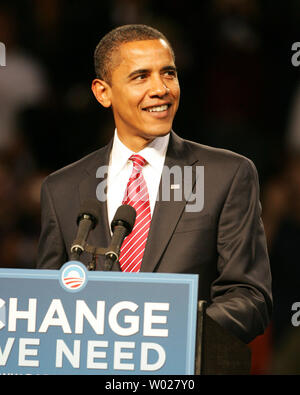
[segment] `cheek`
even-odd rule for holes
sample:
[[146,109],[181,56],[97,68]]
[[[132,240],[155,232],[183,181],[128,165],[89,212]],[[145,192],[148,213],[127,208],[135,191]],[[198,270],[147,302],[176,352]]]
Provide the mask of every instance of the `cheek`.
[[178,89],[172,92],[174,103],[174,111],[176,114],[179,105],[180,97],[180,89]]
[[174,101],[178,103],[180,98],[180,87],[178,81],[172,81],[167,84],[166,84],[170,91],[169,92],[170,95]]
[[175,98],[179,101],[180,97],[180,88],[179,83],[176,83],[173,87],[172,92],[175,92],[173,93]]
[[138,103],[136,99],[136,98],[131,95],[130,96],[124,92],[120,91],[118,97],[113,101],[112,106],[113,112],[117,118],[121,119],[127,123],[136,123],[138,120],[138,114],[139,112],[138,107]]
[[122,107],[124,111],[129,112],[133,112],[137,110],[135,109],[138,109],[143,97],[142,93],[137,90],[129,90],[131,91],[125,90],[120,90],[117,97],[116,98],[117,104],[118,102],[119,107]]

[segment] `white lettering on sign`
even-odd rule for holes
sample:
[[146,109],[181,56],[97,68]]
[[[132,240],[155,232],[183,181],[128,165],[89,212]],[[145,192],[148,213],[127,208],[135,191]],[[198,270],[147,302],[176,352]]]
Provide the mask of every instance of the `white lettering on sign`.
[[[110,329],[116,334],[120,336],[131,336],[139,332],[141,317],[143,320],[142,336],[161,337],[168,337],[167,318],[166,314],[156,314],[159,312],[168,312],[170,308],[169,303],[155,303],[145,302],[143,308],[143,318],[139,312],[139,307],[136,303],[129,301],[121,301],[112,306],[108,312],[108,323],[105,322],[105,318],[106,306],[105,301],[96,301],[96,314],[93,313],[84,300],[76,300],[74,329],[72,330],[70,323],[61,300],[59,299],[53,299],[48,308],[37,331],[40,333],[46,333],[50,327],[60,327],[64,334],[82,334],[85,320],[89,324],[96,334],[103,335],[105,330],[105,324],[108,324]],[[36,331],[37,299],[31,297],[28,301],[28,306],[27,310],[18,310],[18,298],[9,298],[9,308],[8,331],[14,333],[17,329],[17,324],[19,320],[23,320],[27,321],[27,332],[31,333]],[[125,312],[123,319],[119,317]],[[137,314],[128,314],[129,311]],[[159,327],[153,327],[159,323]]]
[[84,300],[76,300],[76,307],[75,330],[75,334],[83,334],[83,329],[84,317],[94,330],[96,334],[100,335],[104,334],[104,327],[105,301],[97,301],[97,307],[96,315],[95,317],[87,305]]
[[17,310],[18,300],[17,298],[10,298],[9,302],[9,314],[8,327],[8,331],[12,332],[16,331],[16,327],[17,321],[18,319],[27,320],[27,332],[35,332],[36,328],[36,317],[37,299],[31,298],[28,301],[28,310],[21,311]]
[[[114,370],[134,370],[138,367],[134,363],[134,354],[139,352],[139,366],[141,371],[157,371],[163,366],[166,360],[166,354],[164,349],[160,344],[149,342],[142,342],[140,352],[137,349],[136,342],[125,342],[115,341],[112,345],[107,341],[89,341],[74,340],[72,345],[67,345],[63,339],[56,339],[56,351],[55,368],[71,367],[78,369],[84,367],[91,369],[106,370],[109,368],[107,360],[107,350],[112,347],[114,352],[113,367]],[[40,344],[40,338],[20,338],[17,343],[15,338],[8,338],[3,350],[0,347],[0,366],[5,366],[10,355],[13,349],[17,347],[18,359],[18,366],[35,367],[39,367],[38,353]],[[87,349],[86,360],[81,362],[81,348]],[[150,352],[154,353],[155,357],[153,363],[153,354],[150,362],[149,356]],[[84,342],[84,347],[81,346]]]
[[[60,326],[62,329],[64,333],[72,333],[68,320],[61,301],[60,299],[53,299],[46,314],[42,323],[39,329],[39,332],[43,333],[48,331],[49,326]],[[56,315],[58,317],[53,317]]]
[[40,339],[32,339],[20,338],[19,341],[19,358],[18,365],[20,366],[35,367],[39,367],[39,361],[35,359],[28,359],[25,357],[30,356],[37,356],[38,354],[38,349],[36,348],[27,348],[27,346],[38,346],[40,343]]
[[[109,341],[105,339],[93,340],[80,337],[88,326],[97,336],[104,336],[108,331],[112,331],[115,335],[126,337],[138,334],[145,337],[167,338],[169,334],[168,325],[168,313],[170,309],[170,303],[146,302],[140,305],[130,301],[120,301],[108,307],[106,302],[102,300],[95,301],[92,308],[83,300],[75,300],[73,305],[66,310],[61,299],[56,298],[51,300],[48,306],[43,305],[43,311],[39,310],[38,299],[28,297],[28,301],[10,297],[6,303],[8,310],[7,331],[11,333],[20,330],[23,335],[19,337],[0,337],[0,366],[6,366],[12,355],[17,357],[18,366],[43,369],[39,360],[39,351],[48,337],[42,336],[50,331],[55,335],[53,350],[54,357],[53,368],[71,368],[78,369],[84,367],[88,369],[108,370],[112,368],[117,371],[132,371],[139,369],[146,372],[159,370],[166,362],[166,353],[162,345],[142,339],[138,341]],[[60,336],[60,333],[64,335],[73,335],[72,339]],[[42,334],[34,339],[31,333]],[[23,334],[27,332],[31,334],[27,339]],[[0,331],[4,331],[4,324]]]
[[167,324],[167,315],[153,315],[153,311],[169,311],[169,303],[145,303],[144,310],[144,327],[143,332],[144,336],[168,337],[168,329],[164,329],[152,328],[152,324]]
[[136,303],[125,301],[115,304],[111,309],[108,317],[108,321],[111,329],[117,334],[121,336],[130,336],[137,333],[139,330],[139,316],[131,316],[125,315],[124,322],[130,324],[130,326],[126,328],[122,327],[118,324],[118,316],[121,311],[125,310],[129,310],[134,312],[138,309],[138,305]]

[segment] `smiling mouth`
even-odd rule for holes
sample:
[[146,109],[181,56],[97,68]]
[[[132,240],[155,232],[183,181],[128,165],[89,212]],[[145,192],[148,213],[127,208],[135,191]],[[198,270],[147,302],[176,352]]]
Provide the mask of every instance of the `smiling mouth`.
[[158,112],[156,113],[167,111],[168,109],[171,105],[172,104],[165,104],[163,105],[147,107],[142,109],[144,111],[151,112],[149,113]]

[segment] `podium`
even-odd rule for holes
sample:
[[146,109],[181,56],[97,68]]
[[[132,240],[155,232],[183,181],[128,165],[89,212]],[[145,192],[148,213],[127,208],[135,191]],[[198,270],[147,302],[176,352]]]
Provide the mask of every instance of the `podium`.
[[200,375],[246,375],[250,374],[251,366],[251,352],[250,348],[236,337],[223,328],[206,314],[206,301],[198,301],[197,329],[196,355],[195,360],[195,374]]
[[100,272],[88,272],[82,263],[75,261],[70,261],[59,270],[0,269],[0,374],[41,374],[146,375],[248,374],[250,370],[250,352],[248,347],[216,324],[205,312],[206,301],[198,301],[198,276],[185,274]]

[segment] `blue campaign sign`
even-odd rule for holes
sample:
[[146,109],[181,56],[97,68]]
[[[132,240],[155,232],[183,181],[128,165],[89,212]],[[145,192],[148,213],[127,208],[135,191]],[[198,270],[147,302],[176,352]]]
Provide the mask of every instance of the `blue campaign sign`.
[[0,269],[0,374],[127,374],[157,374],[161,375],[176,374],[194,374],[196,331],[198,276],[185,274],[103,272],[89,272],[80,262],[72,261],[64,264],[60,270]]

